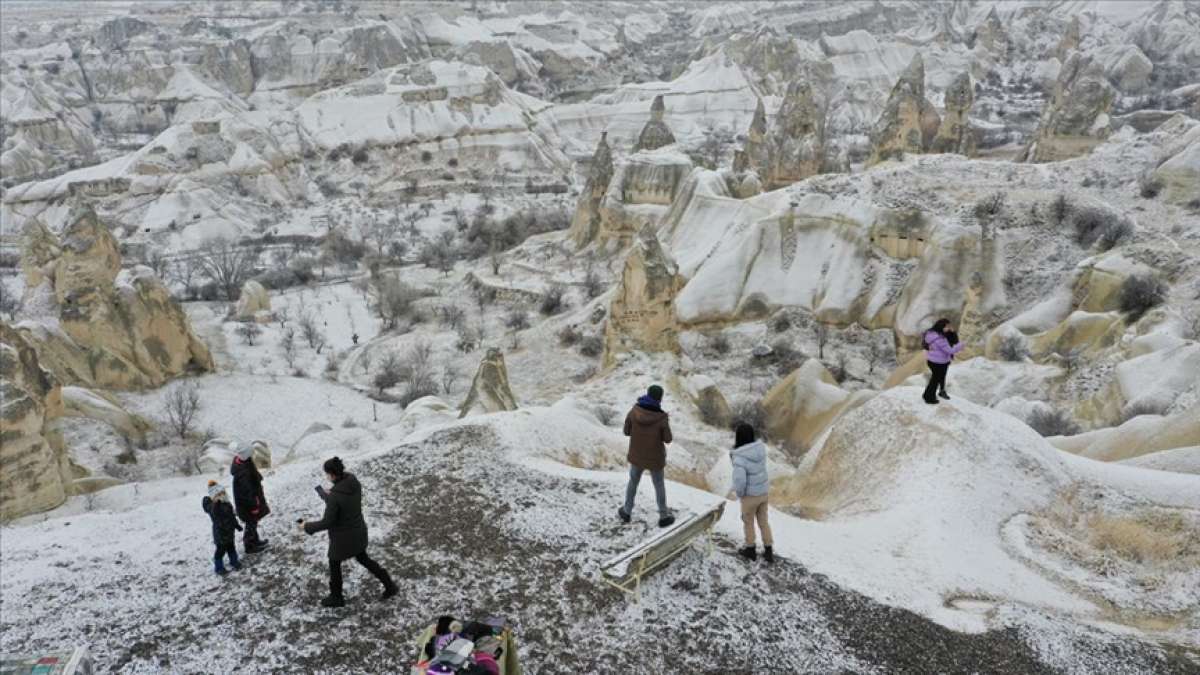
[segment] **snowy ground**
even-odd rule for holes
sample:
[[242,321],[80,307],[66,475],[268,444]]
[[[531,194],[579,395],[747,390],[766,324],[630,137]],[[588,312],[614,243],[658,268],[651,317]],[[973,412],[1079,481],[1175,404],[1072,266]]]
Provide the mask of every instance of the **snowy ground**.
[[[297,535],[289,523],[320,509],[310,487],[320,480],[313,465],[292,464],[269,473],[266,486],[275,512],[263,528],[273,547],[225,580],[211,575],[208,523],[199,509],[199,488],[150,504],[129,493],[109,508],[4,529],[3,650],[42,648],[67,643],[91,643],[103,671],[142,672],[342,670],[403,673],[409,662],[411,638],[429,617],[442,612],[500,614],[516,626],[523,661],[532,673],[616,672],[638,668],[656,672],[746,673],[774,669],[790,672],[972,672],[985,663],[989,672],[1195,672],[1194,663],[1129,636],[1063,622],[1053,615],[1012,605],[999,610],[999,627],[982,633],[956,633],[908,611],[880,604],[810,571],[800,555],[771,567],[744,563],[734,553],[732,508],[720,528],[713,554],[692,550],[650,580],[638,605],[599,582],[598,564],[655,530],[642,509],[631,526],[622,526],[612,514],[622,489],[619,475],[570,470],[504,453],[505,435],[522,423],[480,419],[420,434],[393,448],[347,456],[365,484],[373,555],[396,574],[404,592],[393,604],[375,605],[376,583],[357,569],[348,569],[348,608],[323,610],[315,605],[324,592],[324,540]],[[674,483],[669,486],[676,509],[701,508],[715,497]],[[773,513],[780,530],[786,532],[790,518]],[[801,552],[806,542],[791,541],[781,548]]]

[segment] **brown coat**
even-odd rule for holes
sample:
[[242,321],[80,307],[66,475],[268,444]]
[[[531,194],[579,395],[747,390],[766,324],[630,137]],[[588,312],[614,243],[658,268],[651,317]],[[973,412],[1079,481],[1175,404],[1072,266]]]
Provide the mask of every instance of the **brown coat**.
[[661,470],[665,467],[666,449],[665,445],[671,443],[673,439],[669,423],[669,416],[665,412],[649,410],[635,405],[627,415],[624,426],[624,434],[630,438],[627,458],[630,463],[645,470]]

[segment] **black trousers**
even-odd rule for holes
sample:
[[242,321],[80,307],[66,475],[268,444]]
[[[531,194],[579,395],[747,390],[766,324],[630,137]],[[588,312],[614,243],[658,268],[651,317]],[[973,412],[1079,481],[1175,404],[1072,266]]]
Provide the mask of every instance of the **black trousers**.
[[926,362],[931,371],[931,375],[923,396],[926,401],[935,401],[939,388],[944,392],[945,382],[949,364],[941,364],[930,362]]
[[248,552],[261,546],[261,540],[258,534],[258,519],[249,519],[244,521],[244,528],[243,539],[244,549]]
[[[352,558],[365,568],[383,584],[386,590],[393,587],[394,583],[386,570],[378,563],[369,557],[366,551],[363,551]],[[330,594],[335,597],[342,597],[343,589],[342,561],[330,558],[329,562],[330,570],[330,578],[329,582]]]

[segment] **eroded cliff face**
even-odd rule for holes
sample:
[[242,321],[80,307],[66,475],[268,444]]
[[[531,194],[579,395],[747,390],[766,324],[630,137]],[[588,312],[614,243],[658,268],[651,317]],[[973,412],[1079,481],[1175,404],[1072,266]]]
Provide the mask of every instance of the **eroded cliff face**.
[[605,333],[603,361],[607,368],[614,364],[620,354],[632,351],[651,352],[679,352],[678,327],[674,305],[675,297],[684,282],[673,259],[664,251],[652,228],[648,226],[641,230],[626,260],[617,292],[612,301]]
[[64,414],[61,388],[56,378],[41,367],[37,352],[23,334],[6,323],[0,322],[0,466],[0,521],[53,508],[61,504],[69,493],[70,483],[75,477],[60,434],[54,429],[54,421]]
[[1023,161],[1038,162],[1060,161],[1085,154],[1108,137],[1112,131],[1109,116],[1115,97],[1115,91],[1106,76],[1103,67],[1089,58],[1076,53],[1071,55],[1063,66],[1051,97],[1045,104],[1035,137],[1018,158]]
[[105,389],[138,389],[156,387],[183,373],[212,371],[214,362],[206,346],[195,336],[181,307],[148,268],[121,269],[119,251],[114,237],[89,206],[74,207],[60,241],[42,225],[34,224],[28,229],[23,259],[28,296],[49,299],[58,322],[55,329],[43,330],[32,328],[25,331],[38,351],[41,363],[65,383]]
[[925,98],[925,70],[923,58],[917,53],[893,88],[883,111],[871,131],[871,154],[867,162],[868,166],[904,154],[919,154],[929,149],[940,125],[940,118],[930,102]]

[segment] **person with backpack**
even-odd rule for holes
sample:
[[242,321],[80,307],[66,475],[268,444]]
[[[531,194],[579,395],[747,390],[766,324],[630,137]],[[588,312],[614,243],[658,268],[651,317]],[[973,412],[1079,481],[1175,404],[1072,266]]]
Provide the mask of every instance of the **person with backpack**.
[[669,416],[662,408],[663,389],[658,385],[651,385],[646,394],[640,397],[627,415],[624,425],[624,435],[630,438],[628,449],[629,475],[624,504],[618,510],[619,518],[626,523],[630,522],[637,490],[643,473],[649,470],[654,487],[659,515],[658,527],[669,527],[676,519],[667,506],[665,486],[665,467],[666,445],[672,442],[673,438],[669,423]]
[[730,454],[733,470],[733,491],[740,501],[744,532],[745,546],[739,550],[739,554],[751,561],[757,560],[755,522],[761,532],[764,549],[764,560],[773,564],[773,536],[768,520],[768,498],[769,484],[766,457],[766,446],[755,438],[754,427],[745,423],[738,423],[735,429],[735,445]]
[[[948,328],[944,333],[948,344],[953,347],[959,344],[959,338],[957,332],[952,329]],[[945,400],[950,400],[946,387],[947,378],[943,378],[939,391],[937,393],[938,397]],[[954,359],[954,355],[951,355],[951,362]]]
[[228,500],[224,487],[211,479],[208,483],[207,495],[202,500],[202,508],[209,516],[212,523],[212,532],[215,549],[213,558],[215,574],[226,576],[228,572],[223,563],[227,554],[232,570],[241,570],[241,568],[236,549],[235,532],[242,529]]
[[352,558],[365,568],[383,584],[385,590],[378,600],[384,601],[398,594],[398,588],[386,570],[367,555],[368,529],[362,514],[362,486],[354,475],[346,471],[342,460],[335,456],[324,463],[323,468],[333,487],[328,491],[318,490],[325,502],[325,511],[321,520],[308,523],[299,520],[300,531],[310,535],[323,531],[328,531],[328,555],[330,574],[329,582],[330,594],[320,602],[326,607],[343,607],[345,603],[343,593],[342,562]]
[[233,494],[238,516],[245,524],[243,538],[244,549],[247,554],[260,552],[268,546],[267,540],[260,538],[258,531],[258,522],[270,513],[270,509],[265,498],[262,482],[262,476],[254,462],[252,446],[240,446],[235,442],[229,447],[235,454],[230,470],[233,486]]
[[[948,367],[954,356],[964,348],[965,344],[959,341],[948,319],[940,318],[934,324],[923,336],[928,367],[931,371],[931,376],[923,395],[924,401],[928,404],[939,404],[938,395],[939,389],[943,398],[950,399],[945,392],[945,383]],[[951,344],[947,336],[952,334],[957,344]]]

